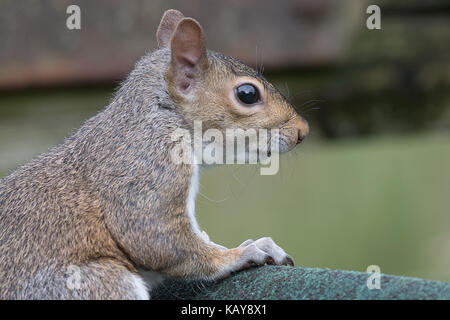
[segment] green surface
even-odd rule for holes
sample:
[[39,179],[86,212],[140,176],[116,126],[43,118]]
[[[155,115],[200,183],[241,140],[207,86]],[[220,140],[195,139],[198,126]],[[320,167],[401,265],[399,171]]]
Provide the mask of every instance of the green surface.
[[325,269],[299,268],[266,266],[265,267],[255,268],[237,273],[226,279],[216,282],[201,282],[178,280],[168,280],[162,283],[158,288],[151,292],[152,299],[191,299],[195,300],[216,299],[232,300],[275,299],[289,300],[294,299],[341,299],[350,300],[361,299],[365,300],[380,299],[384,300],[397,299],[441,299],[450,300],[450,283],[430,281],[414,278],[401,277],[381,274],[379,280],[379,289],[374,288],[370,289],[367,284],[371,274],[351,271],[341,271]]

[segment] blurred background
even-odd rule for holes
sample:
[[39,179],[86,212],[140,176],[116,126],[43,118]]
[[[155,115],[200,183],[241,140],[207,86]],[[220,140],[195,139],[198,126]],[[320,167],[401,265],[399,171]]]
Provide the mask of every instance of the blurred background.
[[[128,1],[24,1],[2,0],[0,4],[0,177],[7,175],[20,165],[62,141],[85,120],[106,106],[120,82],[144,53],[156,47],[155,32],[164,9],[175,8],[200,21],[206,33],[208,48],[236,57],[255,67],[264,67],[264,75],[278,87],[311,123],[311,135],[300,147],[282,157],[281,169],[277,176],[259,176],[259,166],[223,166],[204,171],[197,201],[197,213],[200,224],[215,242],[234,247],[246,239],[270,236],[293,257],[297,265],[365,271],[369,265],[378,265],[383,273],[450,281],[450,3],[445,0],[378,1],[292,0],[282,2],[265,0],[221,1],[132,0]],[[366,26],[368,4],[377,4],[381,9],[381,30],[369,30]],[[81,7],[81,30],[68,30],[66,9],[71,3]]]

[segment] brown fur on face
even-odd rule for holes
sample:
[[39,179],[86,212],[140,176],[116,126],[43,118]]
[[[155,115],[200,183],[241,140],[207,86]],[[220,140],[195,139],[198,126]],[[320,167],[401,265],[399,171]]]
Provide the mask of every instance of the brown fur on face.
[[[160,42],[166,42],[166,47],[171,49],[171,60],[165,76],[168,90],[173,100],[177,102],[185,119],[192,125],[195,120],[202,121],[203,129],[220,129],[224,134],[226,129],[280,129],[281,139],[287,146],[286,151],[291,149],[307,135],[309,130],[308,124],[294,109],[271,83],[253,69],[236,59],[211,51],[207,52],[202,27],[192,18],[183,18],[181,14],[169,11],[167,23],[161,23],[163,27],[161,33],[168,33],[166,25],[170,25],[173,29],[170,43],[165,36]],[[242,104],[236,97],[235,91],[238,86],[247,83],[251,84],[258,88],[262,101],[250,106]],[[177,26],[173,21],[178,21]]]
[[[271,83],[253,69],[234,58],[225,56],[219,53],[208,51],[208,67],[204,71],[201,78],[196,85],[194,99],[190,100],[179,99],[185,118],[191,121],[202,120],[204,130],[211,129],[218,129],[225,133],[226,128],[257,129],[279,129],[289,147],[286,151],[291,149],[309,133],[308,123],[294,109]],[[262,97],[262,103],[251,106],[243,106],[235,96],[235,87],[247,83],[257,86]],[[169,83],[169,92],[177,92],[176,88]]]

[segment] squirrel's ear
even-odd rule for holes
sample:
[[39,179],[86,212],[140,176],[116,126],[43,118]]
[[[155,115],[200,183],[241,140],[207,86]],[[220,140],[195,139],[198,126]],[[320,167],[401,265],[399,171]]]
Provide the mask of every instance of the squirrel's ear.
[[178,10],[171,9],[166,11],[165,11],[161,20],[156,34],[158,46],[160,48],[169,47],[171,38],[174,31],[177,25],[185,16]]
[[171,56],[170,71],[178,90],[180,90],[184,93],[189,92],[203,71],[207,68],[208,62],[203,30],[197,21],[191,18],[183,18],[178,24],[172,36],[171,43]]

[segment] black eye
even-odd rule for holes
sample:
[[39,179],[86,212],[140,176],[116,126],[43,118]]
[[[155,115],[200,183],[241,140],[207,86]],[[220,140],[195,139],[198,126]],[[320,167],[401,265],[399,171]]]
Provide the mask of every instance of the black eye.
[[246,104],[250,105],[258,102],[260,98],[258,89],[253,85],[249,84],[244,84],[236,88],[236,93],[239,100],[245,104]]

